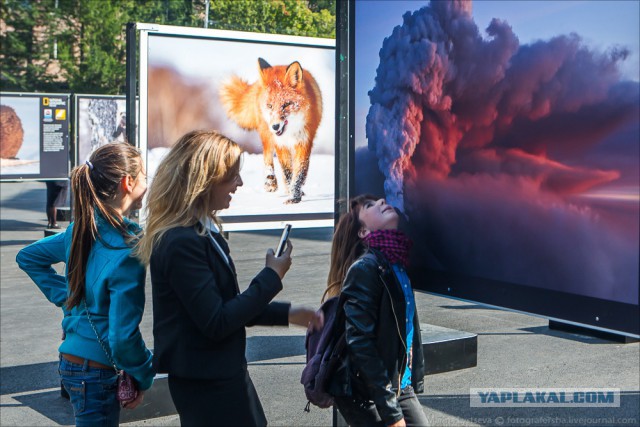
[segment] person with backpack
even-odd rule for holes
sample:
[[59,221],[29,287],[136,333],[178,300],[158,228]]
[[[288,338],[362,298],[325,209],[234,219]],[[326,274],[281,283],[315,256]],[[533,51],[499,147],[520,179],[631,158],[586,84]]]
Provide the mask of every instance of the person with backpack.
[[350,200],[350,210],[339,219],[333,237],[328,285],[322,300],[340,295],[340,309],[343,315],[346,345],[346,369],[336,369],[326,388],[334,395],[334,403],[350,426],[424,426],[429,423],[416,395],[424,390],[424,362],[418,316],[411,284],[406,271],[412,241],[398,228],[399,216],[395,209],[383,200],[370,195],[361,195]]
[[[133,410],[143,402],[145,390],[151,387],[154,377],[151,352],[146,346],[139,328],[145,306],[145,285],[146,269],[137,259],[131,256],[131,250],[143,230],[127,217],[130,211],[140,209],[147,187],[145,170],[140,152],[134,147],[125,143],[106,144],[95,151],[86,162],[74,168],[71,174],[71,185],[76,219],[65,231],[42,239],[22,249],[17,255],[16,260],[20,268],[27,273],[49,301],[64,310],[62,327],[66,337],[59,348],[60,355],[59,372],[62,384],[71,401],[77,426],[118,426],[121,407]],[[119,370],[131,376],[138,389],[137,396],[125,401],[118,394]],[[61,262],[66,263],[66,274],[60,275],[52,266]]]

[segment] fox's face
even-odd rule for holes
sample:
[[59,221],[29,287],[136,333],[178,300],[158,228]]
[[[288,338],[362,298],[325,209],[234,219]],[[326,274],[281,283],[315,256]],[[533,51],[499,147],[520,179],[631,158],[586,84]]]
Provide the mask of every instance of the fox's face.
[[260,69],[263,86],[263,91],[259,102],[262,115],[270,130],[278,137],[286,133],[296,133],[303,130],[305,122],[305,113],[308,108],[309,101],[301,94],[302,82],[302,70],[298,62],[294,62],[287,67],[281,66],[271,67],[266,61],[259,59]]

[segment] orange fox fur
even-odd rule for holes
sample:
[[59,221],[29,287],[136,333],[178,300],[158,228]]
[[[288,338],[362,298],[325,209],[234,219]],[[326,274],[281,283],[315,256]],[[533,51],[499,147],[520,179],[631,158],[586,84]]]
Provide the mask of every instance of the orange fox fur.
[[229,118],[246,130],[257,130],[262,141],[265,170],[265,189],[270,192],[276,191],[278,187],[273,165],[273,155],[274,149],[281,165],[287,190],[292,197],[284,203],[299,203],[303,194],[302,187],[306,180],[312,146],[322,115],[322,96],[316,81],[308,71],[304,71],[297,61],[285,66],[271,66],[264,59],[258,58],[260,78],[252,85],[235,75],[221,85],[220,98]]

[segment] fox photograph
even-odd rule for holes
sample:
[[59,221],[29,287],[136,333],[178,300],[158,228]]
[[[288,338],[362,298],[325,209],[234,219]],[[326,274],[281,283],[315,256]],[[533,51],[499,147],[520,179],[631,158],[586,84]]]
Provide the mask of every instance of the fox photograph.
[[[149,35],[147,80],[148,84],[147,142],[148,162],[151,175],[162,157],[181,135],[193,129],[216,129],[236,142],[244,149],[241,173],[243,184],[236,192],[230,208],[221,213],[221,217],[303,214],[329,219],[333,215],[334,203],[335,99],[335,42],[330,40],[283,36],[268,36],[279,43],[241,39],[231,39],[155,36]],[[259,34],[247,33],[247,37],[259,37]]]
[[260,72],[258,80],[251,85],[235,75],[221,86],[220,97],[228,116],[244,129],[255,130],[259,133],[262,144],[265,170],[265,180],[264,187],[266,191],[273,192],[279,189],[273,166],[274,150],[280,163],[287,192],[292,196],[285,203],[297,203],[301,201],[302,188],[307,176],[312,145],[322,116],[322,96],[318,86],[310,72],[304,73],[301,66],[297,61],[286,66],[280,65],[272,66],[260,57],[258,61]]

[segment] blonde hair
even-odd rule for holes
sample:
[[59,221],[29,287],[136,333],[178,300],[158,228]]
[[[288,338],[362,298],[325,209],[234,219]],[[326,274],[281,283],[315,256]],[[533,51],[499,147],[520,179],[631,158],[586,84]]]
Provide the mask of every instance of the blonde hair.
[[137,177],[142,169],[142,160],[139,151],[127,143],[111,143],[98,148],[91,155],[87,162],[74,168],[71,174],[71,192],[73,197],[74,213],[74,224],[70,252],[68,262],[68,271],[67,276],[69,287],[69,296],[66,302],[66,308],[70,309],[80,304],[85,296],[85,279],[89,255],[94,243],[99,236],[96,218],[96,211],[110,225],[120,232],[128,245],[138,236],[131,235],[119,213],[107,203],[116,199],[119,193],[119,189],[122,179],[127,176]]
[[[211,205],[213,191],[216,185],[234,178],[239,172],[242,149],[233,141],[215,131],[198,130],[187,133],[179,139],[160,163],[149,189],[146,208],[147,219],[144,235],[137,244],[133,252],[145,265],[149,263],[152,251],[168,230],[177,227],[193,226],[201,219],[210,217],[217,225],[221,225]],[[204,233],[204,229],[198,231]]]

